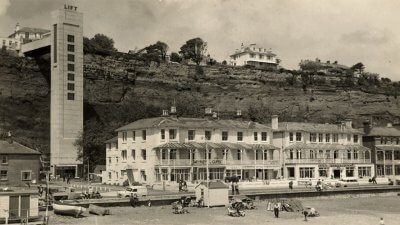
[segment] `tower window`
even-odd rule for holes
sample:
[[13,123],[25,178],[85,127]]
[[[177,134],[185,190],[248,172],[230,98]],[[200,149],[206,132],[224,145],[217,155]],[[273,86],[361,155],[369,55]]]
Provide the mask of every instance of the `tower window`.
[[74,52],[74,45],[68,44],[67,46],[67,50],[70,52]]
[[68,35],[67,37],[67,41],[70,42],[74,42],[74,35]]
[[68,83],[67,85],[67,89],[71,91],[74,91],[75,90],[74,86],[75,87],[74,83]]
[[68,61],[73,62],[75,61],[75,56],[72,54],[68,54]]
[[75,78],[74,74],[70,73],[68,73],[68,78],[66,78],[70,81],[74,81],[75,79],[73,78]]
[[70,100],[74,100],[75,98],[75,94],[73,93],[68,93],[67,95],[67,99]]
[[74,64],[68,64],[68,71],[75,71],[75,68]]

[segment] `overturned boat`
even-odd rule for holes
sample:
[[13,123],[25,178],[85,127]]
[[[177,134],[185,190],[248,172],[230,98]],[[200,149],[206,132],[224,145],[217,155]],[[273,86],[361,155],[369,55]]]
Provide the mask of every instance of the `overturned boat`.
[[60,203],[53,203],[53,210],[54,214],[61,215],[71,216],[78,217],[85,211],[85,209],[84,207],[71,205]]

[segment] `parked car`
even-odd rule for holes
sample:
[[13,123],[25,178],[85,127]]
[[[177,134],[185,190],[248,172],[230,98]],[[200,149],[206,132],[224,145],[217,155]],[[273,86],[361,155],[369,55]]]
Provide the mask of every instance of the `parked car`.
[[148,194],[147,188],[144,186],[129,186],[131,187],[127,187],[126,189],[122,191],[118,191],[117,194],[118,197],[129,197],[133,194],[134,195],[136,194],[138,196],[147,196]]
[[359,186],[359,183],[357,179],[353,178],[344,178],[336,182],[335,186],[338,187],[346,187],[355,186]]

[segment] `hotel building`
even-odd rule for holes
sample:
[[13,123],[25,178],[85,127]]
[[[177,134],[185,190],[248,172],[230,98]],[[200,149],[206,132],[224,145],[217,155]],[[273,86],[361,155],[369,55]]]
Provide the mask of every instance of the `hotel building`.
[[151,184],[165,182],[176,182],[180,180],[195,182],[207,179],[207,169],[209,173],[209,179],[223,179],[228,176],[237,176],[244,180],[267,180],[276,178],[280,176],[281,166],[280,162],[281,156],[280,150],[272,145],[272,132],[271,127],[254,122],[244,121],[240,118],[231,120],[219,119],[216,114],[206,109],[206,118],[193,118],[175,117],[176,109],[172,106],[170,116],[168,110],[164,110],[163,116],[139,120],[117,129],[118,137],[107,142],[106,159],[106,171],[103,178],[103,183],[120,185],[131,176],[134,181]]
[[371,162],[371,150],[362,145],[362,132],[353,128],[350,120],[340,124],[323,124],[290,122],[283,122],[278,124],[278,129],[274,131],[274,145],[283,149],[284,159],[284,165],[283,170],[284,178],[289,179],[302,180],[332,178],[330,179],[355,178],[369,178],[374,176],[374,166]]
[[373,152],[372,156],[372,160],[376,167],[376,175],[379,177],[385,177],[390,178],[395,180],[400,178],[400,130],[396,129],[390,122],[386,127],[371,127],[370,122],[364,122],[364,129],[365,135],[363,138],[364,145],[370,148]]
[[257,44],[253,44],[246,46],[242,45],[240,49],[236,49],[235,53],[230,56],[230,65],[235,66],[241,66],[250,65],[254,66],[258,68],[277,68],[278,65],[280,60],[276,58],[276,54],[272,53],[271,51],[264,48],[256,45]]

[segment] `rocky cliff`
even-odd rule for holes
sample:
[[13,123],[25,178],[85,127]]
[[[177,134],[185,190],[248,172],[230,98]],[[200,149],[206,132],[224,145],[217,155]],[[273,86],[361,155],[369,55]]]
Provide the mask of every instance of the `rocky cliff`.
[[[293,121],[336,122],[346,118],[354,119],[355,125],[359,127],[364,119],[371,119],[377,123],[400,120],[400,99],[382,94],[371,94],[356,88],[345,90],[334,85],[336,78],[325,78],[325,83],[304,89],[298,85],[288,85],[286,79],[290,74],[263,71],[247,68],[235,68],[221,65],[200,67],[172,63],[152,64],[148,65],[140,61],[122,57],[105,57],[84,55],[85,130],[94,133],[98,147],[105,139],[114,136],[113,130],[122,125],[140,118],[160,115],[162,110],[168,108],[173,104],[177,105],[178,115],[193,116],[203,116],[204,107],[211,107],[219,112],[221,117],[233,117],[236,109],[241,109],[245,118],[268,123],[271,114],[279,114],[280,120]],[[45,60],[22,58],[4,55],[0,55],[0,129],[12,131],[18,140],[32,147],[37,147],[46,153],[49,149],[49,107],[50,99]]]

